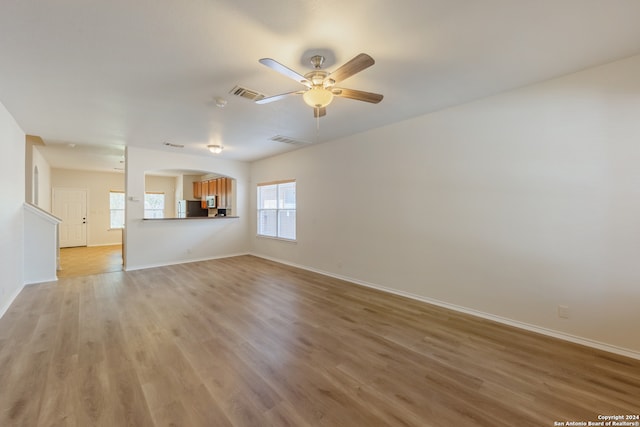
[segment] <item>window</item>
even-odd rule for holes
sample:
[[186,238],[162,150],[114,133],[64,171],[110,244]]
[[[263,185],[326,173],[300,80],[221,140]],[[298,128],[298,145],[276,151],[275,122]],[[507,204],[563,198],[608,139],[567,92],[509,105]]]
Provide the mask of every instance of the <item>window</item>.
[[124,228],[125,210],[125,196],[124,192],[112,191],[109,193],[110,197],[110,228],[113,229]]
[[144,199],[144,218],[164,218],[164,199],[165,197],[164,193],[156,193],[146,192]]
[[257,188],[257,204],[258,208],[257,235],[262,236],[275,237],[290,240],[296,240],[296,181],[284,181],[275,183],[259,184]]

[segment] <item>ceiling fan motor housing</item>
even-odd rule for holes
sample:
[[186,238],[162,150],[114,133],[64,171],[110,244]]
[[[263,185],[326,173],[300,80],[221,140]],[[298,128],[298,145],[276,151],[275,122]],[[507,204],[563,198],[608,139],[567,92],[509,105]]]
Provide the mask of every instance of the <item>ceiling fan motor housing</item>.
[[320,55],[315,55],[310,58],[311,65],[312,64],[316,69],[320,69],[323,64],[325,61],[325,57]]

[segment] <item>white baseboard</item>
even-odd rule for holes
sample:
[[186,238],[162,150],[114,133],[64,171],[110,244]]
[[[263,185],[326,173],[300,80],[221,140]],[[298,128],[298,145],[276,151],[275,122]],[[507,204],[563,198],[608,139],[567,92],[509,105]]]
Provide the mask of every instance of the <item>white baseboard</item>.
[[54,276],[47,278],[42,278],[34,279],[28,282],[23,283],[25,286],[37,284],[50,282],[54,282],[58,280],[58,278],[55,274]]
[[556,338],[563,340],[627,357],[640,360],[640,352],[589,339],[534,325],[480,311],[430,298],[386,287],[349,277],[339,275],[329,272],[254,253],[250,255],[287,265],[320,274],[370,288],[397,295],[471,315],[515,327],[521,329]]
[[23,285],[22,287],[18,288],[9,298],[4,305],[0,307],[0,317],[1,319],[8,310],[11,305],[17,297],[24,287]]
[[167,266],[181,264],[185,264],[189,263],[205,261],[228,258],[232,257],[250,255],[249,253],[238,253],[234,254],[229,254],[211,257],[198,258],[183,260],[169,261],[171,262],[153,264],[149,264],[130,266],[125,267],[124,271],[133,271]]

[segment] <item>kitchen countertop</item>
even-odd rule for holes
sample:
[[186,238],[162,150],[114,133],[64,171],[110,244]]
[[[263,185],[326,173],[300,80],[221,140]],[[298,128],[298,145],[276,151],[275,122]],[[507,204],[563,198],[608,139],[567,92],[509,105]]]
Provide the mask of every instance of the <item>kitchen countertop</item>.
[[178,220],[206,220],[213,219],[215,220],[220,219],[235,218],[239,218],[239,216],[214,216],[212,217],[195,217],[173,218],[143,218],[143,220],[148,221],[157,221]]

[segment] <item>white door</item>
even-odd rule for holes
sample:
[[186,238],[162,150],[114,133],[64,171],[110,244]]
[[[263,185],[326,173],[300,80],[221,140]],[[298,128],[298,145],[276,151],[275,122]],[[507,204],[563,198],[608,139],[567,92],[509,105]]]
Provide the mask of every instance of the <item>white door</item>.
[[86,222],[87,202],[87,191],[82,189],[69,189],[53,188],[53,214],[62,220],[59,229],[60,247],[66,247],[87,246]]

